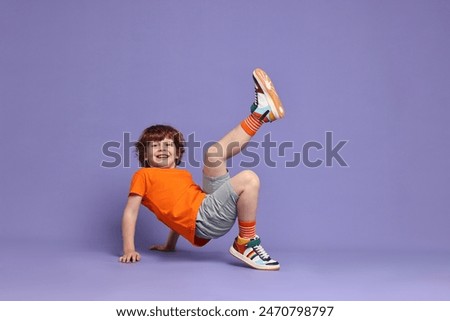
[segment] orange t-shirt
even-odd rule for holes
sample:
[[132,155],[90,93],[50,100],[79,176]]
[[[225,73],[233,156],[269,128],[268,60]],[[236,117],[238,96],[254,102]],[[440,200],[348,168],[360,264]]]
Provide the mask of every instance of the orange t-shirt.
[[181,169],[141,168],[134,175],[132,179],[129,194],[134,194],[142,196],[142,204],[155,214],[158,219],[170,228],[187,239],[192,244],[198,246],[204,246],[209,240],[198,238],[195,234],[197,213],[202,202],[206,195],[199,186],[195,184],[190,173],[186,170]]

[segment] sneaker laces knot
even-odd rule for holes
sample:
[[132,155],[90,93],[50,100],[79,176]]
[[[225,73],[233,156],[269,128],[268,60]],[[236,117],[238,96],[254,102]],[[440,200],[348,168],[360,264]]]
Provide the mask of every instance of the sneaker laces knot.
[[260,257],[265,261],[269,261],[271,259],[269,255],[264,249],[261,245],[256,245],[258,246],[254,246],[253,248]]

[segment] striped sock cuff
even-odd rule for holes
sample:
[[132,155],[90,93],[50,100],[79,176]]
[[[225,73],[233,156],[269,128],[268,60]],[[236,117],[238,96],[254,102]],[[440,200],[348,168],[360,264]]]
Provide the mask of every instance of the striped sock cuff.
[[256,236],[256,221],[246,222],[240,221],[238,220],[239,231],[239,235],[241,238],[250,239]]
[[254,136],[260,127],[262,126],[263,122],[258,119],[257,117],[252,114],[251,113],[248,117],[241,122],[241,126],[248,135],[253,136]]

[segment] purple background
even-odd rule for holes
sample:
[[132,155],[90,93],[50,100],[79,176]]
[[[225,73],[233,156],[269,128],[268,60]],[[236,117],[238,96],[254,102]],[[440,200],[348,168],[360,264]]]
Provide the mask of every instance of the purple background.
[[[0,1],[1,208],[0,239],[0,300],[339,300],[450,300],[449,178],[450,58],[450,3],[444,1],[114,1]],[[262,182],[258,229],[267,250],[283,264],[279,273],[263,273],[245,268],[226,252],[237,230],[199,250],[182,239],[177,253],[149,253],[145,247],[165,240],[167,232],[146,209],[142,208],[135,242],[144,259],[136,266],[116,263],[121,251],[120,221],[131,176],[138,166],[133,155],[130,168],[103,169],[100,162],[112,160],[102,154],[102,145],[109,141],[121,141],[125,131],[135,140],[143,128],[153,123],[170,123],[186,134],[194,133],[201,143],[219,138],[246,116],[253,97],[251,71],[257,66],[266,70],[276,85],[288,113],[285,120],[264,126],[254,140],[261,141],[270,130],[273,141],[294,141],[294,147],[286,157],[277,158],[277,169],[261,164],[255,168]],[[350,140],[340,153],[350,167],[286,168],[281,164],[310,140],[324,144],[325,131],[332,131],[335,141]],[[196,181],[200,183],[200,169],[190,167]],[[323,150],[310,155],[323,158]],[[240,170],[234,163],[232,174]]]

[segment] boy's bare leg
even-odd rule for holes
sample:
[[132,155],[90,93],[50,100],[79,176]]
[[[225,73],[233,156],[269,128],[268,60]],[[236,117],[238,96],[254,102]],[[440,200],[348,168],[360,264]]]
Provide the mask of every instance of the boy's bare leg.
[[237,203],[237,208],[238,220],[241,222],[256,222],[256,217],[260,183],[258,176],[254,172],[249,170],[245,170],[232,177],[230,180],[230,182],[234,190],[239,197]]
[[[252,137],[245,132],[239,124],[220,140],[209,148],[204,161],[204,175],[211,177],[216,177],[224,175],[227,173],[226,163],[227,159],[239,153],[245,145]],[[234,190],[239,197],[237,204],[238,218],[242,221],[255,221],[260,182],[258,176],[252,171],[248,170],[244,170],[231,178],[230,182]]]
[[239,153],[245,145],[252,137],[244,131],[240,124],[234,128],[216,143],[209,147],[205,155],[203,172],[205,176],[216,177],[224,175],[227,173],[226,163],[227,159]]

